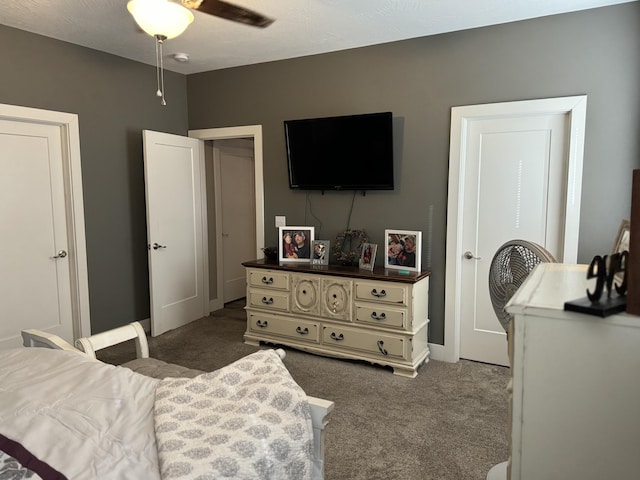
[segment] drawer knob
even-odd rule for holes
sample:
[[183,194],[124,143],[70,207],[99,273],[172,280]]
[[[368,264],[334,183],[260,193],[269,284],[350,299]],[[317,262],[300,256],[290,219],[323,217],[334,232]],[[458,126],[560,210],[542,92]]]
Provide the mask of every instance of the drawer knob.
[[372,288],[371,295],[372,295],[378,298],[382,298],[386,296],[386,292],[384,289],[379,292],[374,288],[373,290]]
[[335,332],[332,332],[330,336],[331,339],[338,341],[344,340],[344,336],[342,333],[338,335],[337,336]]
[[309,329],[305,327],[303,330],[299,325],[296,329],[296,332],[299,334],[304,335],[309,334]]
[[261,281],[262,281],[263,284],[272,284],[273,282],[273,278],[271,277],[267,279],[266,277],[262,277]]
[[256,325],[257,326],[261,328],[266,328],[268,325],[268,321],[257,320]]
[[266,299],[268,298],[264,297],[263,296],[262,301],[261,299],[262,303],[266,305],[270,305],[274,303],[273,298]]
[[371,314],[371,318],[375,320],[379,320],[381,321],[386,319],[386,315],[384,312],[379,315],[378,316],[376,312],[372,312]]
[[384,348],[384,343],[382,340],[378,340],[377,342],[377,346],[380,352],[384,355],[388,355],[388,351]]

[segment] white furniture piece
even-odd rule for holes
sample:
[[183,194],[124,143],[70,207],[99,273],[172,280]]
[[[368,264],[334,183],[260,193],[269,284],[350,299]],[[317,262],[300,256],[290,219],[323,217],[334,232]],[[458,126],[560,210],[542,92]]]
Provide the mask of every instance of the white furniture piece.
[[514,315],[513,404],[511,439],[511,480],[569,480],[640,479],[640,317],[622,313],[603,318],[564,310],[564,302],[586,297],[586,288],[593,289],[593,280],[586,280],[587,266],[543,263],[536,268],[507,305],[507,310]]
[[265,342],[290,346],[306,351],[340,358],[359,359],[393,368],[394,374],[414,378],[419,366],[428,361],[428,307],[429,271],[401,273],[396,270],[375,269],[371,271],[347,266],[323,266],[295,263],[278,263],[263,259],[244,263],[247,279],[247,330],[244,336],[245,343],[256,345]]
[[67,342],[59,336],[37,329],[26,329],[21,331],[24,347],[40,347],[76,351],[80,351],[91,358],[96,359],[96,351],[130,340],[135,340],[137,358],[149,358],[149,351],[147,338],[142,325],[138,322],[132,322],[132,323],[94,335],[77,339],[75,347]]

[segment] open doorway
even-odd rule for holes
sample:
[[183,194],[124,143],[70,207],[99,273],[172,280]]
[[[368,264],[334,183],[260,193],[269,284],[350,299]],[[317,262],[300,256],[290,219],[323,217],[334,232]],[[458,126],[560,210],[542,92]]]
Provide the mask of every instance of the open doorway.
[[[244,289],[244,270],[241,266],[242,261],[261,257],[264,244],[264,203],[262,141],[262,127],[258,125],[237,127],[217,128],[190,131],[188,136],[205,141],[205,160],[209,239],[208,243],[209,255],[209,298],[209,311],[223,309],[224,303],[239,298]],[[245,222],[235,221],[238,215],[244,215]],[[248,254],[247,249],[251,250],[249,258],[243,258]],[[236,213],[239,207],[244,214]]]

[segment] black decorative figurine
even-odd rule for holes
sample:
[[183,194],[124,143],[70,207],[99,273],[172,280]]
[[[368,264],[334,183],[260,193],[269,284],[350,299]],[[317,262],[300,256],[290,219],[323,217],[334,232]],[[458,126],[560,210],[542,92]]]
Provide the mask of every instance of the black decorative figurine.
[[[628,250],[607,256],[595,256],[589,266],[587,273],[587,279],[596,278],[596,285],[593,291],[586,290],[587,297],[565,303],[563,309],[603,317],[624,311],[626,308],[627,272]],[[617,295],[613,297],[611,296],[613,286]],[[619,278],[622,274],[622,280],[620,284],[615,281]],[[606,295],[603,299],[603,293],[606,288]]]

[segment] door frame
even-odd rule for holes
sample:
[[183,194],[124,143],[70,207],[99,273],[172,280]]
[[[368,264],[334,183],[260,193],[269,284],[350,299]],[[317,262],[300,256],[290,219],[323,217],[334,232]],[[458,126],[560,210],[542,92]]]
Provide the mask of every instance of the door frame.
[[[263,256],[264,240],[264,189],[263,166],[263,146],[262,125],[242,126],[189,130],[188,136],[202,140],[216,140],[246,138],[252,138],[254,143],[254,172],[255,204],[256,248],[256,258]],[[220,198],[214,191],[214,198],[216,221],[216,260],[217,270],[216,275],[217,281],[216,298],[209,301],[210,311],[221,309],[224,305],[223,296],[223,281],[221,265],[222,265],[222,246],[221,213]],[[211,192],[206,192],[207,196]]]
[[70,277],[72,318],[74,340],[78,338],[91,335],[88,276],[85,230],[79,128],[79,122],[78,115],[74,114],[5,104],[0,104],[0,119],[4,120],[53,125],[59,127],[61,139],[67,226]]
[[447,224],[444,345],[430,344],[433,359],[451,362],[458,362],[460,358],[460,314],[461,294],[460,290],[462,263],[462,242],[463,202],[459,201],[464,193],[464,177],[466,158],[467,137],[470,123],[485,118],[509,115],[516,116],[534,114],[565,114],[569,116],[568,165],[567,169],[563,256],[559,261],[566,263],[576,263],[577,257],[580,215],[581,191],[587,95],[456,107],[452,108],[451,121]]

